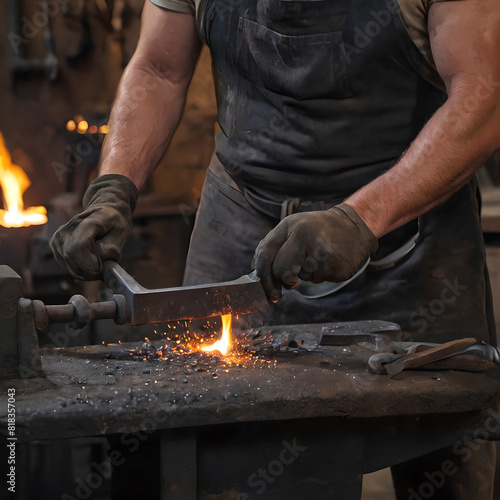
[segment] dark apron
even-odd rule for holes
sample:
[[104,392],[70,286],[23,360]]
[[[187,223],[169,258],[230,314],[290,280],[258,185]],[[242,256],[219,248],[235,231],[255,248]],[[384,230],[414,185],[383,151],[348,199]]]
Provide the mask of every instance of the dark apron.
[[[445,97],[433,72],[405,32],[397,4],[391,1],[351,1],[241,0],[229,2],[206,0],[200,30],[213,55],[221,133],[206,181],[191,242],[184,283],[189,284],[229,280],[250,272],[250,262],[258,242],[280,221],[254,201],[263,198],[280,204],[289,198],[304,200],[342,200],[394,164]],[[453,196],[420,218],[419,235],[414,249],[390,268],[369,268],[340,291],[314,300],[294,290],[286,292],[271,314],[262,319],[268,323],[281,324],[373,319],[395,321],[402,326],[408,340],[443,341],[471,335],[494,344],[495,337],[483,242],[478,213],[477,187],[474,179]],[[383,238],[378,258],[392,252],[417,230],[417,220]]]

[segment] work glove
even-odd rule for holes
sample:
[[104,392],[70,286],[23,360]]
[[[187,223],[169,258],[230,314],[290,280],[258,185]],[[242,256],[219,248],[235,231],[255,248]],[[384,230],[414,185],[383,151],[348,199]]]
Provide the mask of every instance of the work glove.
[[101,262],[109,259],[117,261],[121,258],[121,250],[132,227],[132,216],[138,197],[138,190],[134,183],[126,176],[115,174],[110,174],[99,177],[91,183],[84,195],[82,204],[84,211],[59,228],[52,237],[50,244],[56,260],[59,264],[68,269],[72,276],[79,279],[96,280],[101,278]]
[[352,207],[346,204],[341,204],[328,210],[293,214],[282,220],[259,244],[255,252],[253,263],[257,274],[260,278],[267,297],[273,302],[277,302],[281,296],[282,287],[293,288],[303,280],[319,283],[324,281],[339,282],[347,280],[355,274],[361,266],[378,248],[378,240]]

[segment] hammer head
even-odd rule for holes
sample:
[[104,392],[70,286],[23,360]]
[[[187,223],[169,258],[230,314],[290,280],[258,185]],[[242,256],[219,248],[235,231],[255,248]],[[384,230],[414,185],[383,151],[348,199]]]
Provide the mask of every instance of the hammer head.
[[268,311],[270,307],[259,279],[255,274],[243,276],[233,281],[204,285],[159,289],[147,289],[138,284],[120,265],[113,261],[104,261],[104,282],[114,293],[123,295],[125,299],[125,323],[136,325],[210,317],[226,314],[243,314],[260,311]]

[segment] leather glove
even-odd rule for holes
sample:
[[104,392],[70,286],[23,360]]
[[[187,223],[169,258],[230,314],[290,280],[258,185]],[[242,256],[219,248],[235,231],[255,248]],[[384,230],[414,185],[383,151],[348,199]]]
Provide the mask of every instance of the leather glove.
[[84,211],[59,228],[52,237],[50,244],[56,260],[61,265],[67,268],[73,277],[80,279],[96,280],[101,278],[100,269],[101,262],[108,259],[119,261],[121,254],[121,250],[131,229],[132,223],[132,213],[135,208],[138,196],[138,190],[134,183],[126,176],[115,174],[110,174],[99,177],[91,183],[84,195],[82,204]]
[[346,204],[341,204],[325,211],[311,212],[292,214],[281,221],[259,244],[255,252],[253,263],[268,298],[274,302],[278,301],[281,296],[281,287],[292,288],[298,285],[302,279],[318,283],[325,281],[339,282],[344,281],[353,276],[370,255],[378,249],[378,240],[352,207]]

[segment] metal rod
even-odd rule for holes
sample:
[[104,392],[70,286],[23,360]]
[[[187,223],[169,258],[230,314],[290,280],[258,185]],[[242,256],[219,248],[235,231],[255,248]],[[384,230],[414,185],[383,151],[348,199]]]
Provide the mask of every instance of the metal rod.
[[62,305],[51,305],[45,306],[47,314],[48,322],[53,323],[63,323],[72,321],[75,309],[72,304],[66,304]]
[[108,301],[104,302],[100,302],[92,303],[91,306],[93,314],[93,320],[104,319],[115,319],[117,306],[116,302],[112,301]]
[[64,323],[75,322],[78,327],[82,327],[94,320],[105,319],[110,319],[117,320],[117,314],[118,306],[116,301],[111,301],[90,303],[85,297],[77,295],[70,298],[70,303],[62,305],[46,305],[39,301],[34,301],[34,309],[35,325],[37,330],[43,330],[51,323]]

